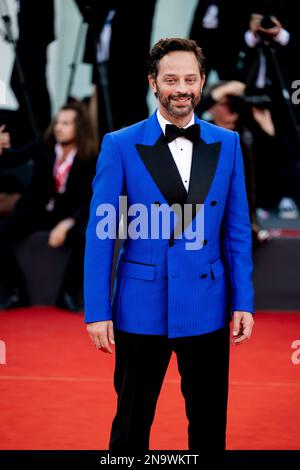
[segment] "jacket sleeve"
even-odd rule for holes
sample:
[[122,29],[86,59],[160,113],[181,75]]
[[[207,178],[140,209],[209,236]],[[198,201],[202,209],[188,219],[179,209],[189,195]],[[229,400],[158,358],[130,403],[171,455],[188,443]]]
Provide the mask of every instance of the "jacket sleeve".
[[113,134],[106,134],[103,140],[97,163],[96,174],[93,181],[93,194],[90,206],[90,215],[86,233],[86,243],[84,269],[84,302],[85,312],[84,321],[87,323],[112,319],[110,296],[110,285],[115,239],[111,230],[110,237],[99,237],[97,233],[97,225],[101,222],[102,216],[97,215],[97,209],[100,214],[99,206],[103,204],[109,204],[115,214],[114,222],[118,229],[119,211],[119,197],[122,193],[123,187],[123,171],[121,157],[116,139]]
[[254,296],[252,278],[253,272],[252,249],[252,238],[251,225],[248,205],[245,184],[244,168],[239,136],[235,131],[234,156],[234,161],[229,190],[227,198],[223,222],[223,253],[230,283],[231,299],[231,311],[239,310],[254,313]]
[[96,166],[94,161],[82,163],[79,169],[78,179],[80,176],[80,180],[76,182],[78,183],[76,188],[78,193],[77,197],[78,199],[78,204],[74,206],[73,210],[70,212],[69,216],[75,220],[75,225],[86,228],[87,223],[89,216],[89,206],[91,201],[92,193],[92,183],[95,173],[95,166]]
[[40,157],[40,154],[45,152],[44,146],[39,138],[37,140],[29,143],[21,147],[17,148],[11,148],[5,149],[3,153],[0,157],[0,168],[14,168],[25,164],[30,160],[36,161],[35,160]]

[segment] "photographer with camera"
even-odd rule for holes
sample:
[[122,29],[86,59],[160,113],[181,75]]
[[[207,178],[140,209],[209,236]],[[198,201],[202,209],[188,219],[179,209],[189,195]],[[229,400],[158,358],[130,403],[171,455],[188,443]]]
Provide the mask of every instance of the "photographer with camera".
[[270,38],[275,40],[283,46],[284,46],[289,42],[290,36],[287,30],[285,30],[279,20],[274,16],[265,15],[259,14],[252,14],[251,17],[249,26],[250,30],[246,32],[245,40],[249,47],[253,47],[253,43],[257,43],[261,37]]
[[[296,202],[298,198],[298,188],[297,162],[300,150],[299,130],[297,122],[296,107],[292,104],[290,96],[291,84],[298,75],[298,65],[295,59],[298,50],[297,27],[294,17],[294,8],[290,1],[284,3],[279,0],[265,0],[258,2],[252,2],[249,27],[244,36],[247,47],[245,57],[240,64],[241,78],[246,84],[246,98],[254,103],[261,101],[259,105],[260,110],[269,109],[274,126],[274,134],[278,147],[286,149],[281,155],[279,160],[284,181],[281,186],[285,188],[284,195],[278,203],[278,216],[285,219],[297,219],[299,214]],[[262,166],[267,166],[267,162],[261,162]],[[266,97],[270,104],[265,106]]]

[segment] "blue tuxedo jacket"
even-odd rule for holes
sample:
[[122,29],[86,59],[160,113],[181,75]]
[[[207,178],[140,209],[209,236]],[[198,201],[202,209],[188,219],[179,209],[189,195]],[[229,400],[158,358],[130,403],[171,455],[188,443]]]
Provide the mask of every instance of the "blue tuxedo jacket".
[[[155,112],[150,118],[134,125],[106,135],[103,140],[94,180],[89,222],[86,233],[85,276],[84,286],[85,306],[85,323],[112,319],[116,328],[128,332],[143,334],[166,335],[171,338],[203,334],[225,326],[230,321],[233,310],[253,312],[252,257],[251,227],[245,188],[243,163],[238,134],[200,120],[195,115],[195,123],[200,124],[200,142],[193,145],[193,153],[189,189],[187,193],[161,129]],[[97,207],[102,204],[112,204],[119,218],[119,198],[122,194],[128,196],[128,207],[132,204],[143,204],[151,213],[151,207],[189,203],[193,209],[190,221],[194,225],[201,213],[198,204],[204,204],[204,229],[201,250],[187,250],[184,224],[181,237],[164,238],[161,233],[156,237],[126,238],[119,255],[112,301],[110,297],[110,283],[115,239],[99,239],[96,232],[101,216],[97,215]]]

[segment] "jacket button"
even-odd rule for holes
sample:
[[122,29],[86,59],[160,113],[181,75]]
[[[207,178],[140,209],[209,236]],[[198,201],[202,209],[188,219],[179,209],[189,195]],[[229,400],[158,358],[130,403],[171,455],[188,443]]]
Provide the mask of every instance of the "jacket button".
[[211,206],[216,206],[217,205],[217,201],[215,200],[214,200],[210,202]]
[[200,278],[203,279],[207,278],[207,274],[202,274],[201,273]]

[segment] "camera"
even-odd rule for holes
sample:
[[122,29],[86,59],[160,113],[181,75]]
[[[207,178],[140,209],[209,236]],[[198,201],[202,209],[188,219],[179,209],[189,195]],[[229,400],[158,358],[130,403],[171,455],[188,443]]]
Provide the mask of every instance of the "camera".
[[[273,28],[276,24],[273,20],[271,15],[264,15],[261,20],[260,25],[260,26],[266,30],[269,30]],[[270,39],[270,34],[266,31],[259,31],[258,29],[257,33],[263,41],[269,41]]]
[[247,92],[245,96],[239,96],[229,95],[227,98],[227,105],[231,112],[235,112],[241,114],[251,110],[252,106],[261,109],[271,109],[272,101],[269,95],[264,94],[260,95],[255,95],[251,93],[247,94]]
[[265,29],[270,29],[274,27],[276,25],[272,19],[271,15],[264,15],[262,19],[261,18],[260,26]]

